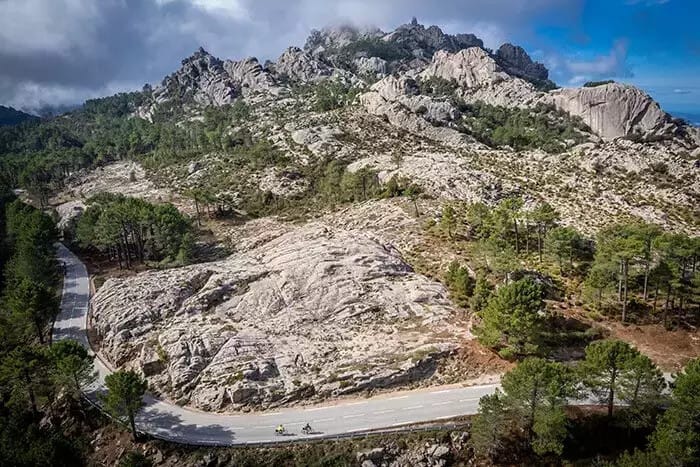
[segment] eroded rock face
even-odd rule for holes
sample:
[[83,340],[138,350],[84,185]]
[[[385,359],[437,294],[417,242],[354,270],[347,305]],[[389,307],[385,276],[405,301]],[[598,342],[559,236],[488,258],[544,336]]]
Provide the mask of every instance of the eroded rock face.
[[160,86],[156,87],[153,91],[153,97],[156,103],[161,103],[169,100],[178,99],[186,100],[191,97],[197,103],[203,105],[214,105],[218,106],[231,103],[238,96],[237,85],[224,69],[222,61],[210,54],[200,47],[193,55],[182,61],[182,67],[177,71],[164,79]]
[[281,55],[275,65],[274,69],[276,74],[280,79],[295,82],[309,82],[333,75],[333,70],[326,65],[298,47],[290,47]]
[[532,84],[505,72],[501,67],[487,52],[480,48],[474,47],[453,54],[445,51],[440,51],[435,54],[432,61],[420,75],[423,78],[429,78],[433,76],[456,82],[459,87],[458,91],[465,101],[470,102],[482,101],[488,104],[512,107],[520,107],[534,105],[542,95],[534,89]]
[[389,72],[389,65],[387,61],[378,57],[361,57],[356,59],[354,63],[358,74],[361,75],[377,77],[382,77]]
[[550,95],[556,107],[580,118],[599,136],[610,139],[621,137],[636,137],[647,140],[671,138],[679,128],[650,96],[635,87],[618,83],[612,83],[600,86],[569,89],[563,89],[552,91]]
[[360,102],[370,114],[382,116],[395,126],[416,133],[421,133],[433,139],[459,145],[473,140],[469,137],[445,126],[459,117],[459,112],[448,102],[435,100],[423,95],[419,95],[418,85],[414,79],[406,76],[397,77],[390,75],[376,83],[371,87],[369,92],[360,95]]
[[[181,401],[209,410],[246,407],[265,407],[302,398],[321,397],[426,378],[434,372],[437,360],[451,351],[469,332],[458,322],[443,286],[413,272],[393,247],[381,244],[360,231],[332,230],[323,224],[311,224],[283,235],[259,247],[218,262],[165,271],[144,273],[129,279],[109,279],[94,296],[93,321],[105,356],[114,364],[140,367],[156,387]],[[162,357],[162,368],[154,361],[152,349]]]
[[255,57],[250,57],[246,59],[238,61],[227,60],[223,66],[226,71],[233,80],[244,90],[266,90],[275,85],[275,80],[267,70],[265,70]]

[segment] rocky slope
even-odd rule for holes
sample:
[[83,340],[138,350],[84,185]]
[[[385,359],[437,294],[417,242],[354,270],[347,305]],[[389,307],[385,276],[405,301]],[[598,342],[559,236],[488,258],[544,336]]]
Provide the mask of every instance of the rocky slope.
[[360,231],[337,230],[321,224],[311,224],[281,236],[246,253],[237,254],[224,261],[167,271],[144,273],[128,279],[109,279],[94,296],[93,321],[105,356],[114,364],[139,367],[159,390],[179,400],[207,410],[248,407],[267,407],[301,398],[309,399],[377,387],[383,387],[432,377],[439,360],[457,347],[459,341],[470,336],[464,325],[460,324],[442,286],[414,273],[392,246],[380,243]]
[[[301,225],[270,217],[224,226],[217,233],[236,253],[227,260],[107,281],[95,297],[94,322],[104,354],[113,364],[140,368],[157,390],[182,402],[210,410],[270,407],[302,399],[317,399],[375,387],[440,380],[436,367],[470,335],[442,286],[413,271],[406,263],[419,264],[430,277],[440,277],[452,256],[425,233],[419,222],[435,220],[445,201],[482,202],[492,205],[513,194],[524,198],[527,208],[545,200],[561,213],[563,221],[592,236],[603,226],[628,216],[638,216],[673,230],[699,235],[700,170],[697,130],[672,119],[644,92],[623,84],[546,91],[548,73],[520,48],[507,44],[491,54],[473,35],[446,36],[440,29],[411,23],[387,34],[377,29],[335,28],[313,33],[304,48],[288,48],[277,61],[261,65],[255,58],[222,62],[201,49],[152,92],[153,100],[138,113],[146,117],[163,104],[186,102],[184,125],[202,120],[202,108],[241,100],[249,106],[250,116],[231,125],[284,155],[283,162],[242,165],[240,156],[218,150],[193,161],[174,162],[145,174],[139,168],[122,164],[76,178],[64,200],[85,197],[101,188],[172,201],[191,214],[192,204],[176,193],[202,188],[240,200],[247,192],[261,198],[296,201],[313,185],[332,160],[353,173],[369,167],[383,184],[395,176],[407,178],[424,192],[416,204],[404,198],[351,204],[336,212],[307,208],[313,223]],[[544,112],[547,127],[565,126],[567,113],[586,123],[567,133],[557,151],[546,152],[541,146],[518,149],[478,139],[469,107],[481,102],[524,112]],[[358,99],[328,111],[318,111],[316,89],[328,79],[359,91]],[[73,213],[72,203],[62,211]]]

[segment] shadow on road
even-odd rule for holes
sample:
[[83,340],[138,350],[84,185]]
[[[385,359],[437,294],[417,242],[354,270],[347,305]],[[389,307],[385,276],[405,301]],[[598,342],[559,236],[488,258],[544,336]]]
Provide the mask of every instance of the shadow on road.
[[178,415],[158,410],[154,405],[159,402],[148,397],[144,400],[146,404],[140,413],[137,419],[137,425],[140,430],[146,429],[152,436],[175,441],[197,441],[198,443],[215,444],[231,444],[235,439],[235,432],[228,428],[220,425],[214,424],[203,426],[192,424],[186,424],[182,422],[182,418]]
[[83,328],[76,326],[65,328],[54,328],[53,333],[53,340],[57,341],[59,340],[68,338],[73,339],[79,342],[85,346],[87,346],[87,340],[85,336],[85,332]]

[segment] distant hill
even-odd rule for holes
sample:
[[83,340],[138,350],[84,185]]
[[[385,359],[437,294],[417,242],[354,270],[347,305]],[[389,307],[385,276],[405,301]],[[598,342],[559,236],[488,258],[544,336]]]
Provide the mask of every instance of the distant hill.
[[673,112],[671,112],[675,117],[680,118],[686,121],[693,126],[700,127],[700,113]]
[[28,121],[38,120],[40,118],[35,116],[15,109],[11,107],[0,106],[0,126],[7,126],[16,125]]

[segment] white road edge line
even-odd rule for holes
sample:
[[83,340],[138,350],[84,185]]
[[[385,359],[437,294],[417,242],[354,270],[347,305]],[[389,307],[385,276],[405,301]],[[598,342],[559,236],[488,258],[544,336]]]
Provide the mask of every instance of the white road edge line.
[[402,426],[412,424],[414,424],[418,422],[413,420],[411,421],[405,421],[397,423],[390,425],[392,427]]
[[406,396],[401,396],[385,399],[387,401],[392,400],[396,400],[405,399],[409,397],[408,395],[404,395]]

